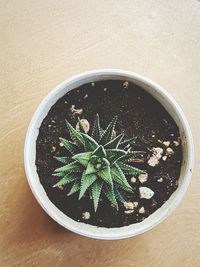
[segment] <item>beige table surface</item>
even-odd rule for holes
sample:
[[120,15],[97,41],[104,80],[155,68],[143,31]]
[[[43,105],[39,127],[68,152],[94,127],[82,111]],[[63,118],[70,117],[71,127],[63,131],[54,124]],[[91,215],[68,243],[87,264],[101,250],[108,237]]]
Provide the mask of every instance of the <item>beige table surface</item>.
[[[194,0],[175,0],[171,1],[157,0],[140,1],[136,0],[105,0],[101,1],[87,0],[0,0],[0,124],[0,206],[0,266],[114,266],[159,267],[200,266],[200,147],[199,143],[200,133],[200,1]],[[122,68],[140,73],[158,82],[170,92],[182,107],[188,119],[192,129],[196,148],[196,164],[190,187],[184,199],[174,213],[160,225],[149,232],[137,237],[119,241],[101,241],[88,239],[64,230],[47,216],[37,203],[28,187],[23,168],[23,147],[26,130],[30,119],[35,109],[46,94],[60,82],[75,74],[96,68]]]

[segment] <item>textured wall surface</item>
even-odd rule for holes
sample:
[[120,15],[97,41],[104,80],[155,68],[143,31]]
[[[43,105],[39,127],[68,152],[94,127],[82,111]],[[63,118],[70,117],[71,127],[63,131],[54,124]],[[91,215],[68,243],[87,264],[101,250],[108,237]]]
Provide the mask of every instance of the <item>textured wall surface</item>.
[[[199,142],[200,122],[200,2],[196,0],[175,0],[171,1],[155,0],[142,1],[134,0],[109,0],[95,1],[61,0],[57,1],[51,0],[0,0],[0,165],[0,201],[1,205],[0,220],[0,266],[98,266],[171,267],[200,266],[200,147]],[[159,83],[169,91],[182,107],[192,128],[196,150],[196,164],[190,187],[184,199],[174,213],[158,227],[143,235],[126,240],[112,242],[91,240],[66,231],[50,219],[42,210],[32,195],[27,183],[23,168],[23,146],[26,130],[30,119],[36,107],[47,93],[57,84],[71,76],[87,70],[110,67],[127,69],[143,74]]]

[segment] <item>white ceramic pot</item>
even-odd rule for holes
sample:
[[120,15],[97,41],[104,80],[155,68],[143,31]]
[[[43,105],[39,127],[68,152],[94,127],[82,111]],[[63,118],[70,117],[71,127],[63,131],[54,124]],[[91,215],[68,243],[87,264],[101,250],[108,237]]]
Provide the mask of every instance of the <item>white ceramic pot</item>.
[[[90,71],[73,77],[65,81],[59,85],[52,91],[48,95],[41,103],[33,116],[28,129],[25,142],[24,155],[24,161],[25,169],[29,185],[35,197],[44,210],[58,223],[64,227],[78,234],[93,238],[111,240],[126,238],[138,235],[147,231],[154,227],[164,220],[177,206],[183,197],[189,185],[193,167],[194,156],[192,136],[188,123],[181,109],[175,101],[165,90],[155,83],[148,79],[140,75],[127,71],[115,69],[102,69],[100,70]],[[76,221],[70,218],[60,211],[49,199],[41,184],[37,173],[35,164],[36,152],[36,141],[38,134],[40,125],[50,109],[55,102],[69,91],[84,84],[107,79],[117,79],[129,81],[141,87],[159,101],[173,118],[179,127],[182,141],[183,159],[179,181],[179,185],[177,189],[170,197],[165,204],[142,222],[118,228],[108,228],[98,227]]]

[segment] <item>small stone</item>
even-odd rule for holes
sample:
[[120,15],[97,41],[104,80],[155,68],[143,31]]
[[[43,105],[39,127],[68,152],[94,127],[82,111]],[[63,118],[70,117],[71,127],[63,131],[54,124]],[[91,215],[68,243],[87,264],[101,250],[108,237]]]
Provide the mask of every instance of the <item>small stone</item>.
[[[85,132],[86,133],[88,133],[90,128],[90,125],[88,121],[89,120],[83,119],[80,120],[81,125]],[[80,131],[80,128],[79,121],[76,125],[76,130],[79,131]]]
[[148,179],[148,173],[143,173],[145,174],[140,174],[138,177],[138,178],[141,183],[145,183]]
[[168,147],[166,150],[166,155],[170,156],[174,154],[174,152],[172,148]]
[[154,193],[155,192],[150,189],[151,188],[145,187],[141,187],[139,188],[140,198],[149,199],[151,199],[153,197]]
[[88,98],[88,94],[87,94],[82,98],[87,99]]
[[129,83],[130,82],[126,81],[123,83],[123,87],[126,89],[128,89]]
[[173,137],[174,135],[174,133],[172,133],[169,135]]
[[63,143],[59,143],[60,147],[63,147],[64,146]]
[[81,108],[82,109],[77,109],[76,110],[75,105],[72,105],[70,109],[71,113],[72,111],[73,116],[77,114],[77,115],[81,115],[83,113],[83,109]]
[[94,81],[93,83],[92,81],[91,86],[94,87],[95,85]]
[[160,147],[153,147],[152,149],[153,155],[154,155],[159,159],[160,159],[162,154],[163,154],[163,149]]
[[132,182],[130,183],[135,183],[136,182],[136,178],[135,177],[131,177],[130,181]]
[[54,145],[51,150],[51,152],[55,152],[56,151],[56,147]]
[[169,147],[170,143],[170,141],[163,141],[163,145],[167,147]]
[[125,210],[124,213],[126,214],[130,214],[134,212],[134,210]]
[[48,125],[49,128],[53,127],[51,126],[53,125]]
[[55,123],[55,120],[52,120],[53,123]]
[[86,220],[90,219],[90,213],[89,212],[85,212],[83,213],[82,214],[82,219]]
[[139,210],[140,215],[141,214],[144,214],[145,212],[144,206],[143,208],[142,206]]
[[164,161],[166,161],[167,157],[168,156],[163,156],[162,159]]
[[155,135],[155,134],[153,134],[152,136],[154,139]]
[[161,183],[162,181],[163,183],[163,178],[162,177],[158,179],[157,178],[157,182]]
[[159,164],[159,162],[158,158],[154,155],[150,157],[147,163],[148,163],[149,166],[154,167]]
[[135,201],[134,203],[133,201],[134,208],[137,208],[139,203]]
[[173,141],[173,142],[176,147],[180,145],[181,144],[177,141]]
[[125,202],[123,203],[125,208],[128,210],[133,210],[134,208],[134,204],[131,202]]
[[105,91],[103,92],[107,91],[107,88],[102,89]]

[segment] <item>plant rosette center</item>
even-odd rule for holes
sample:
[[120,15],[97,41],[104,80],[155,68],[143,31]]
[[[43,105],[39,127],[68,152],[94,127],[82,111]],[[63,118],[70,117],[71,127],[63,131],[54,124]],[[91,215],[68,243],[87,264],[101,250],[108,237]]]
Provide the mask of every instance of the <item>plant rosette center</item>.
[[120,134],[113,137],[113,134],[118,117],[114,117],[106,129],[107,130],[102,130],[100,124],[99,117],[97,114],[93,127],[91,136],[87,134],[80,120],[78,122],[79,126],[77,131],[68,121],[67,123],[67,127],[71,137],[71,140],[60,138],[62,144],[71,156],[67,157],[63,156],[54,158],[65,165],[55,170],[54,175],[62,178],[53,186],[56,187],[63,186],[71,184],[71,188],[68,194],[68,196],[79,192],[78,198],[81,199],[85,194],[89,194],[90,198],[93,202],[95,213],[97,210],[101,194],[104,194],[105,196],[112,205],[118,209],[118,201],[123,203],[126,201],[125,194],[127,192],[133,193],[131,185],[128,182],[126,176],[129,175],[138,175],[143,174],[146,172],[133,166],[132,162],[139,157],[143,156],[145,152],[141,151],[129,151],[130,144],[134,141],[134,138],[124,140],[124,134]]

